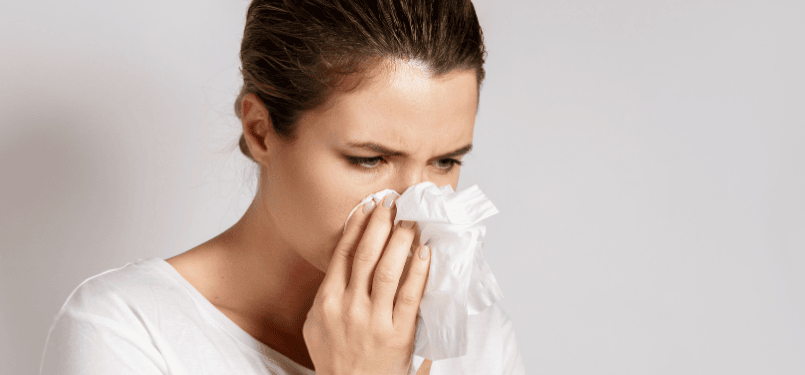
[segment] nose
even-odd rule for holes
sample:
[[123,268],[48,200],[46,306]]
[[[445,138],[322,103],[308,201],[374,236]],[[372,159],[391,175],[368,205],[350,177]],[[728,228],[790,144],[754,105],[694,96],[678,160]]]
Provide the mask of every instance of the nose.
[[453,191],[456,191],[457,187],[457,182],[452,179],[436,179],[430,178],[426,179],[420,178],[410,178],[397,183],[393,183],[386,188],[392,189],[399,194],[402,195],[409,187],[417,185],[423,182],[432,182],[435,186],[440,187],[448,185],[452,187]]
[[426,166],[421,166],[416,163],[410,163],[399,169],[386,180],[384,185],[386,189],[393,189],[397,194],[402,195],[411,187],[425,182],[429,182],[440,188],[444,186],[451,186],[452,190],[456,192],[458,181],[458,174],[441,174],[438,172],[434,172]]
[[417,161],[417,162],[408,163],[397,171],[396,176],[389,187],[393,189],[401,195],[410,187],[425,182],[430,182],[440,187],[444,185],[451,184],[453,179],[443,175],[436,174],[428,167],[427,163]]
[[408,169],[399,174],[395,181],[388,187],[395,190],[398,194],[402,194],[410,187],[418,184],[428,180],[423,176],[424,172],[422,169],[412,168],[408,168]]

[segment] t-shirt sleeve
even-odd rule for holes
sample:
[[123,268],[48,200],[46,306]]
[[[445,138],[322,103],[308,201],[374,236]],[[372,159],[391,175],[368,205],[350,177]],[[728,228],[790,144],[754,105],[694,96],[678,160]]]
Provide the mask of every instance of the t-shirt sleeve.
[[56,317],[48,335],[40,370],[40,375],[61,374],[65,375],[82,374],[89,375],[112,374],[117,375],[140,374],[167,374],[168,372],[162,357],[150,338],[147,329],[138,318],[137,309],[130,306],[114,287],[98,279],[91,278],[80,285],[71,295]]
[[504,323],[502,326],[502,374],[507,375],[526,375],[522,356],[517,343],[517,340],[513,324],[510,318],[504,313],[505,319]]

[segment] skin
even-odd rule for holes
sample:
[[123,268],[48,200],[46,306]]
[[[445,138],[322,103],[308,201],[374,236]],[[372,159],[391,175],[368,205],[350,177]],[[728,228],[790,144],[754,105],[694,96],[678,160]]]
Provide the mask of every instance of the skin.
[[[373,71],[352,91],[334,93],[322,107],[305,113],[300,117],[297,141],[290,145],[282,143],[272,132],[268,112],[256,95],[245,95],[242,106],[242,122],[244,134],[252,155],[261,166],[261,179],[254,201],[238,222],[216,237],[167,261],[211,303],[252,336],[303,366],[314,369],[303,335],[303,327],[341,239],[347,214],[367,195],[390,187],[401,194],[410,186],[429,180],[437,186],[450,185],[456,190],[461,167],[439,157],[471,143],[478,98],[476,75],[472,70],[455,71],[433,78],[422,65],[415,62],[388,62]],[[373,151],[348,147],[347,142],[373,142],[404,152],[406,156],[386,156]],[[381,156],[383,160],[363,162],[367,169],[352,164],[344,155],[370,158]],[[362,220],[384,208],[378,207],[368,215],[357,209],[350,221]],[[425,361],[418,374],[429,373],[430,361]],[[416,249],[419,238],[413,238],[411,248]]]

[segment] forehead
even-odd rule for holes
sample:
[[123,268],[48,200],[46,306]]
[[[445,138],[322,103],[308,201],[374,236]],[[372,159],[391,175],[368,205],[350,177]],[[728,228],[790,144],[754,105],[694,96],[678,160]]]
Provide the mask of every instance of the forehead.
[[478,97],[476,75],[473,70],[455,71],[436,77],[432,76],[426,67],[416,62],[399,62],[373,72],[359,87],[351,91],[335,93],[321,110],[309,112],[302,120],[308,123],[301,127],[316,133],[319,138],[325,137],[328,142],[345,143],[352,141],[371,141],[414,153],[421,149],[437,152],[471,142]]

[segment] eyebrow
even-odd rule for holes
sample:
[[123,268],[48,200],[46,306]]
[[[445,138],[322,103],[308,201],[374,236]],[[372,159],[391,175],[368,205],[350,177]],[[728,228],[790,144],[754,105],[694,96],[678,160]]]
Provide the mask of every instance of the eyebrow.
[[[346,146],[353,148],[360,148],[376,152],[388,156],[400,156],[405,157],[409,156],[405,152],[394,150],[379,144],[371,142],[349,142]],[[456,157],[464,155],[470,152],[474,146],[471,143],[449,153],[438,156],[439,159],[444,158]]]

